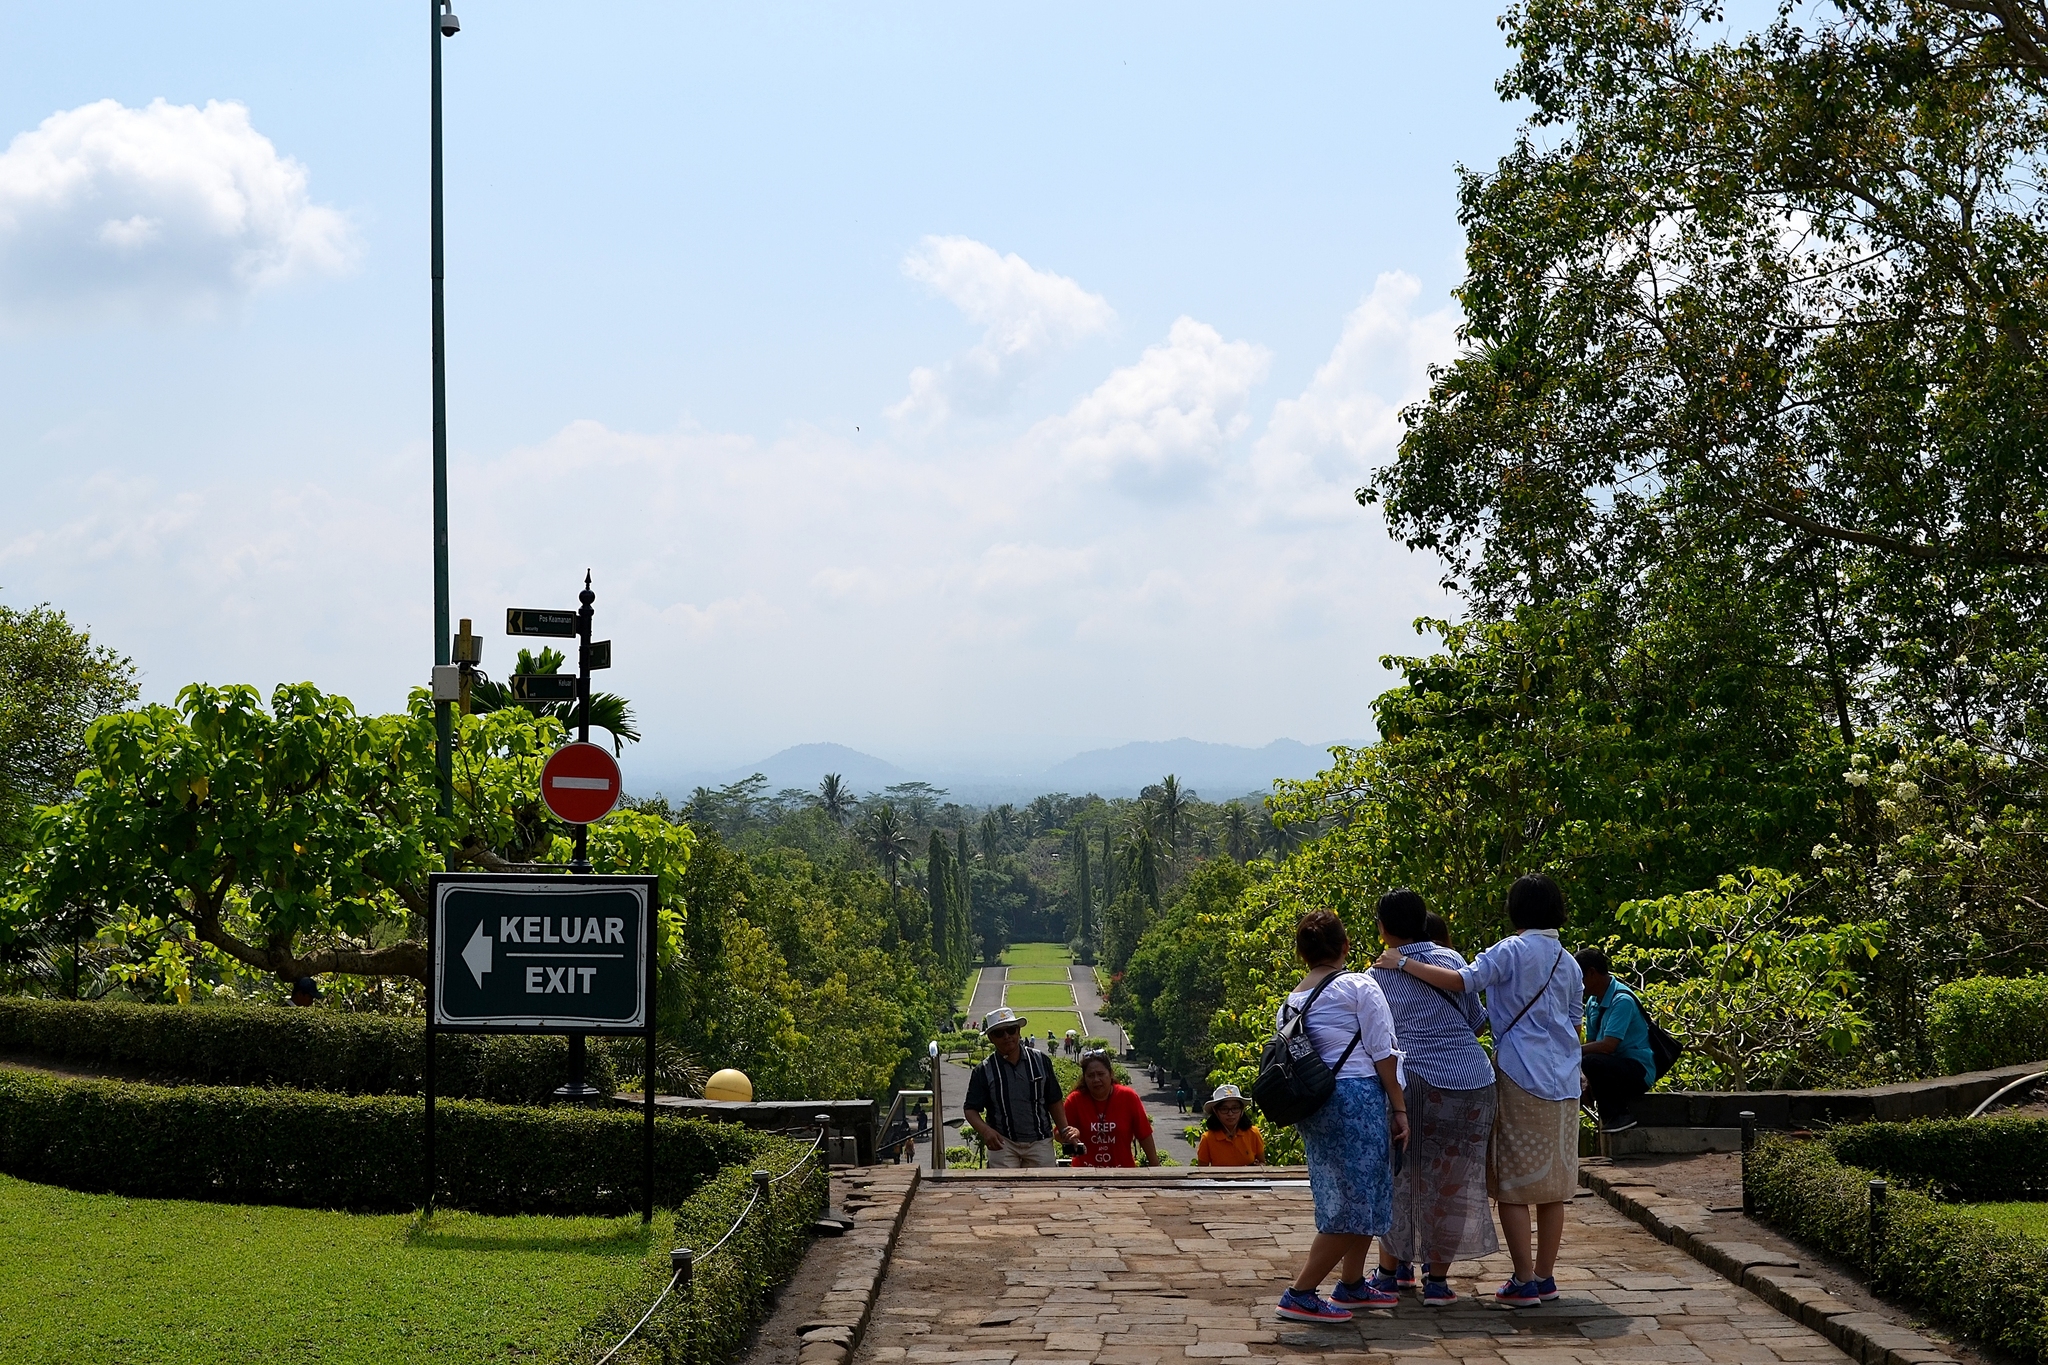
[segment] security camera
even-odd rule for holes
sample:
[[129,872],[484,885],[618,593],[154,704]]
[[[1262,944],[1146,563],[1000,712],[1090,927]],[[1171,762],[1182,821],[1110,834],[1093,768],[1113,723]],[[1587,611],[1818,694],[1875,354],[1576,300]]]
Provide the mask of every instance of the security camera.
[[442,0],[439,24],[441,34],[445,37],[451,37],[460,31],[460,22],[452,9],[452,0]]

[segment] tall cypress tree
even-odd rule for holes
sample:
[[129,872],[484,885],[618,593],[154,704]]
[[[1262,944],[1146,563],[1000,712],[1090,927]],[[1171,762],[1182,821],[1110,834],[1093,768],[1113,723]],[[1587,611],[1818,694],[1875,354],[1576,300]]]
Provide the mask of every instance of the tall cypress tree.
[[953,926],[952,892],[955,880],[951,867],[951,855],[944,837],[935,829],[931,834],[928,849],[927,880],[931,909],[931,937],[934,954],[942,967],[950,967],[952,959],[949,950],[949,931]]
[[1114,882],[1115,864],[1112,847],[1111,821],[1105,819],[1102,829],[1102,854],[1103,904],[1107,906],[1114,901],[1116,892]]
[[1093,946],[1092,905],[1093,892],[1087,835],[1084,827],[1076,830],[1075,841],[1075,883],[1078,902],[1078,937],[1082,964],[1091,965],[1094,957]]
[[973,906],[971,868],[967,835],[963,822],[956,826],[956,836],[958,889],[957,898],[960,911],[959,923],[961,927],[960,948],[961,964],[963,968],[968,965],[973,929]]

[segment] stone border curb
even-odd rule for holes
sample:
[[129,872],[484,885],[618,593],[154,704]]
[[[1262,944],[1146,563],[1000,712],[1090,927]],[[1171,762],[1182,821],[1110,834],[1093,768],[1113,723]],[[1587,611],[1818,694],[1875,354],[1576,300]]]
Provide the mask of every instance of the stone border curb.
[[1862,1365],[1954,1365],[1953,1358],[1934,1343],[1878,1315],[1862,1312],[1834,1297],[1817,1281],[1799,1274],[1798,1261],[1750,1242],[1712,1235],[1712,1214],[1698,1203],[1664,1196],[1651,1182],[1604,1175],[1601,1170],[1581,1164],[1580,1183],[1663,1242],[1680,1249],[1716,1273],[1752,1293],[1781,1314],[1817,1332]]
[[854,1228],[843,1235],[849,1245],[838,1276],[823,1299],[817,1316],[799,1327],[799,1365],[847,1365],[863,1338],[921,1175],[917,1165],[886,1165],[833,1169],[832,1178],[845,1186],[844,1208],[854,1216]]

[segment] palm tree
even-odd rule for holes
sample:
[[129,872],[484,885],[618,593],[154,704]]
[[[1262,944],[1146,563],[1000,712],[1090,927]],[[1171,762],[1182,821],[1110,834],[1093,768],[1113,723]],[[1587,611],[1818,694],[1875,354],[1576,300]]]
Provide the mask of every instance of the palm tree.
[[[482,714],[520,704],[537,714],[552,716],[572,731],[579,726],[578,706],[575,701],[522,703],[514,700],[509,686],[479,675],[471,683],[471,713]],[[634,724],[629,702],[614,693],[592,691],[590,698],[589,724],[610,734],[616,754],[621,753],[625,742],[636,742],[642,737]],[[552,648],[543,648],[538,655],[521,648],[514,675],[556,674],[565,660],[565,654]]]
[[1232,800],[1225,807],[1226,848],[1233,860],[1242,863],[1248,860],[1252,851],[1252,833],[1249,813],[1240,801]]
[[892,906],[897,896],[900,866],[914,857],[915,849],[909,834],[902,824],[893,806],[886,802],[879,802],[869,806],[858,833],[862,847],[884,865],[890,882]]
[[1163,828],[1166,855],[1169,865],[1176,860],[1180,840],[1181,826],[1195,793],[1183,790],[1174,774],[1167,774],[1160,786],[1156,806]]
[[852,817],[857,801],[839,773],[828,773],[822,778],[814,804],[824,812],[836,827],[843,828]]

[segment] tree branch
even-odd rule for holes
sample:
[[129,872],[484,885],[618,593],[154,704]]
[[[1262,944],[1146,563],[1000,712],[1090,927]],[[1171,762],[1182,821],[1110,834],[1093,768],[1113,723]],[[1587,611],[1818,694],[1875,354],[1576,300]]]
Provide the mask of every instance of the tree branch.
[[[1821,538],[1867,546],[1918,560],[1929,561],[1945,558],[1950,553],[1939,546],[1835,525],[1753,498],[1745,498],[1748,505],[1766,517]],[[1962,556],[1969,561],[2029,565],[2048,564],[2048,552],[2000,547],[1994,550]]]

